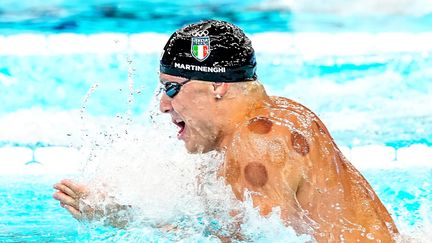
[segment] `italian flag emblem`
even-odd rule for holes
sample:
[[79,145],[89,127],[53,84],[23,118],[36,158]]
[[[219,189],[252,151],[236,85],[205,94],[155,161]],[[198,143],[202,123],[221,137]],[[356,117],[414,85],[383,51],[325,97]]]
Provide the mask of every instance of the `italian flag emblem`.
[[210,52],[210,38],[207,36],[203,37],[192,37],[191,53],[193,57],[199,61],[203,61],[209,56]]

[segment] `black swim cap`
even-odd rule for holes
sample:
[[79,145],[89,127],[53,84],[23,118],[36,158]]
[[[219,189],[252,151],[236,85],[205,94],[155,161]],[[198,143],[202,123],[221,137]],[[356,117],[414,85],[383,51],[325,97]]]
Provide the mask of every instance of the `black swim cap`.
[[160,72],[171,75],[192,79],[219,82],[231,82],[252,81],[257,79],[256,72],[256,63],[254,50],[249,39],[239,27],[224,21],[208,20],[199,23],[191,24],[178,30],[172,34],[164,48],[160,62]]

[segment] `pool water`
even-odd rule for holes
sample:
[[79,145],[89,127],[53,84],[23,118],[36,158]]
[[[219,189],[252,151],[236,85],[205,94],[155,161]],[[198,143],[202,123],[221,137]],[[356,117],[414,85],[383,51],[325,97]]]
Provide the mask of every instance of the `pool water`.
[[29,177],[7,176],[2,176],[0,180],[0,189],[1,205],[0,216],[1,220],[0,227],[0,242],[50,242],[55,241],[60,242],[74,242],[77,237],[77,222],[65,212],[63,208],[59,207],[57,202],[52,199],[52,186],[54,180],[38,176]]
[[[4,202],[0,207],[0,242],[46,242],[50,241],[63,242],[73,242],[79,239],[88,240],[83,235],[79,236],[77,232],[90,234],[81,226],[51,198],[53,191],[50,187],[59,179],[55,177],[26,176],[10,177],[5,176],[0,178],[0,201]],[[416,232],[417,226],[426,222],[432,222],[431,210],[427,203],[432,201],[432,184],[430,179],[432,175],[432,169],[411,169],[369,170],[362,171],[395,219],[396,223],[399,227],[403,226],[402,232]],[[140,242],[146,242],[144,235]],[[122,236],[116,236],[120,241]],[[155,236],[149,235],[147,239]],[[116,229],[108,229],[114,231]]]
[[[373,1],[353,2],[348,12],[342,1],[333,1],[327,6],[311,4],[307,1],[268,1],[200,0],[171,2],[162,0],[148,1],[73,1],[56,0],[49,4],[46,0],[22,1],[3,0],[0,4],[0,137],[0,242],[95,242],[100,241],[123,242],[170,242],[175,241],[218,242],[203,230],[203,224],[218,224],[209,219],[200,219],[200,205],[195,205],[195,197],[189,197],[194,170],[188,163],[193,159],[184,154],[175,142],[163,148],[159,138],[172,133],[162,131],[156,135],[148,122],[150,116],[159,116],[153,110],[158,77],[157,73],[160,50],[171,32],[185,24],[210,17],[230,21],[240,26],[250,35],[257,53],[258,75],[270,94],[289,97],[311,108],[325,123],[345,155],[361,170],[394,218],[402,234],[416,242],[428,242],[432,228],[432,113],[431,107],[432,87],[432,15],[428,4],[419,0],[407,7],[402,0],[379,9]],[[86,148],[96,156],[89,166],[101,166],[100,171],[106,172],[102,178],[119,184],[123,194],[132,194],[131,202],[148,207],[141,214],[164,220],[184,217],[187,227],[177,235],[165,234],[148,223],[141,224],[122,230],[78,223],[52,199],[52,184],[63,178],[91,179],[92,174],[82,170]],[[281,228],[275,219],[255,219],[252,211],[244,233],[256,242],[306,242],[306,238],[296,235],[289,229]],[[132,149],[133,142],[123,142],[118,150],[109,153],[112,144],[111,135],[121,142],[122,137],[138,136],[133,129],[135,125],[140,131],[151,129],[139,138],[142,147]],[[218,203],[228,200],[215,198]]]
[[238,1],[234,0],[223,0],[216,2],[209,0],[178,1],[174,2],[163,0],[142,1],[132,0],[122,1],[116,3],[110,0],[87,1],[81,0],[72,2],[65,0],[57,0],[50,2],[42,0],[34,0],[17,3],[13,0],[3,0],[0,9],[0,33],[9,34],[14,34],[26,32],[39,33],[82,33],[87,34],[109,32],[134,33],[139,32],[156,32],[168,34],[172,31],[188,23],[212,17],[237,23],[249,33],[267,32],[271,31],[282,32],[391,32],[429,32],[432,20],[430,3],[426,0],[415,0],[416,4],[403,1],[392,1],[380,4],[371,0],[356,0],[348,7],[343,0],[335,0],[328,4],[313,2],[307,0],[291,1],[279,0],[275,1],[261,0]]
[[[347,146],[357,145],[355,141],[365,144],[383,144],[398,147],[421,143],[432,146],[432,109],[430,109],[430,93],[432,89],[432,56],[424,56],[413,53],[404,54],[405,59],[400,59],[398,55],[381,55],[379,60],[374,56],[358,55],[354,58],[333,56],[311,60],[302,60],[301,56],[264,53],[258,53],[258,75],[271,94],[285,96],[298,101],[309,107],[320,116],[331,130],[334,137],[339,144]],[[99,85],[88,101],[87,110],[90,114],[98,116],[113,116],[129,109],[135,114],[140,114],[147,109],[151,95],[157,86],[157,72],[158,54],[140,54],[130,55],[122,54],[89,54],[53,56],[3,56],[0,74],[11,78],[9,84],[4,82],[0,102],[3,104],[0,113],[4,115],[19,110],[39,108],[45,110],[58,111],[80,109],[85,95],[93,84]],[[128,103],[129,82],[127,78],[132,75],[135,95],[133,104]],[[344,117],[343,124],[339,124],[340,117]]]

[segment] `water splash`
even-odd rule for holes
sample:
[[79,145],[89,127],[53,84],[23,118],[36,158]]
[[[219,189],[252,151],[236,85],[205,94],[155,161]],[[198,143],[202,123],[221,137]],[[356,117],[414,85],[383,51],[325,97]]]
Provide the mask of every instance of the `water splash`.
[[[182,142],[175,139],[176,129],[167,115],[162,115],[158,110],[158,102],[161,92],[156,92],[145,115],[136,121],[130,120],[118,126],[114,124],[100,128],[99,132],[93,131],[95,143],[87,143],[88,148],[83,147],[82,152],[88,151],[92,155],[85,165],[79,178],[81,182],[88,185],[91,190],[90,196],[84,200],[83,204],[99,209],[105,210],[114,204],[126,206],[124,211],[116,216],[121,222],[125,222],[126,227],[118,229],[106,226],[106,222],[112,222],[109,215],[80,225],[80,239],[86,241],[100,241],[107,240],[123,242],[166,241],[193,241],[218,242],[220,237],[232,237],[240,234],[243,239],[257,241],[283,239],[298,242],[306,242],[310,237],[298,237],[292,228],[288,228],[283,225],[277,212],[266,218],[260,216],[258,209],[254,208],[249,196],[244,204],[236,200],[231,188],[216,174],[224,159],[224,154],[213,152],[205,154],[188,154]],[[232,216],[233,211],[237,212],[237,216]],[[128,116],[121,116],[120,121]]]

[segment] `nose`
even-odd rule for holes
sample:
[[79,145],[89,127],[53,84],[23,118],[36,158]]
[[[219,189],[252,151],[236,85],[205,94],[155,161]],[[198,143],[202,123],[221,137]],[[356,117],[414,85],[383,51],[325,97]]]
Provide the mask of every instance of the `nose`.
[[171,102],[171,98],[170,98],[165,94],[163,94],[160,100],[160,111],[163,113],[169,113],[173,108]]

